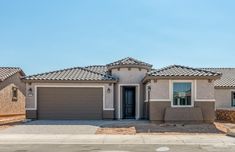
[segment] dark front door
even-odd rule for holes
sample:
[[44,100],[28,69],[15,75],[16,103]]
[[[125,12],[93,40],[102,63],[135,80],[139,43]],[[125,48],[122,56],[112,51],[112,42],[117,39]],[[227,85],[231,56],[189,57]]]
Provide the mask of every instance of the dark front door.
[[134,119],[135,117],[135,87],[123,87],[123,119]]

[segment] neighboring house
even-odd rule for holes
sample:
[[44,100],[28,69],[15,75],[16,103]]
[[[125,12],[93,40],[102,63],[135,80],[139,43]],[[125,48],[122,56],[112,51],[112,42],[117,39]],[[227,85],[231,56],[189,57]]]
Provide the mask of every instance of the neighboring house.
[[207,68],[207,70],[210,70],[220,72],[222,73],[222,75],[221,79],[215,81],[215,94],[216,104],[216,108],[228,108],[235,107],[235,68]]
[[21,78],[25,76],[24,72],[19,68],[11,67],[0,67],[0,116],[22,115],[26,114],[25,113],[25,83],[21,81]]
[[213,122],[215,117],[214,115],[215,107],[215,92],[214,85],[217,80],[221,78],[222,74],[213,70],[199,69],[176,65],[157,70],[152,69],[152,65],[132,58],[126,58],[106,65],[98,66],[78,67],[61,70],[39,74],[25,77],[27,95],[26,100],[26,112],[27,118],[38,119],[148,119],[152,121],[176,121]]

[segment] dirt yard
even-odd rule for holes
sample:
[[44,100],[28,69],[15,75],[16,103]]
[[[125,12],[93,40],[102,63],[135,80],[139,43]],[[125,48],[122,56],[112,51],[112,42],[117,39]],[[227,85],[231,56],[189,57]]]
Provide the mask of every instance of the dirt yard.
[[[164,133],[171,134],[225,134],[227,131],[228,123],[216,122],[213,124],[173,124],[167,123],[163,124],[145,123],[140,123],[134,124],[136,123],[128,124],[123,123],[119,124],[111,124],[102,126],[97,130],[96,134],[99,134],[124,135],[147,134],[166,134]],[[230,124],[230,126],[233,125],[235,126],[235,124]]]

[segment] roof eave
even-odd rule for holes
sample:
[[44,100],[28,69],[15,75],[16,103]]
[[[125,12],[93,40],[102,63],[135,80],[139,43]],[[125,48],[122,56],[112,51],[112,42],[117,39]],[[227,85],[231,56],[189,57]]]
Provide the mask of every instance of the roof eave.
[[215,89],[235,89],[235,86],[215,86]]
[[118,68],[143,68],[141,69],[151,70],[152,66],[142,65],[128,64],[124,64],[120,65],[115,65],[107,66],[108,70],[110,70]]
[[189,79],[211,79],[216,80],[221,78],[221,75],[217,75],[219,76],[145,76],[145,77],[142,82],[145,83],[150,80],[163,79],[184,79],[182,80],[186,79],[184,80]]
[[22,81],[28,83],[116,83],[119,81],[117,80],[38,80],[24,79],[23,77]]

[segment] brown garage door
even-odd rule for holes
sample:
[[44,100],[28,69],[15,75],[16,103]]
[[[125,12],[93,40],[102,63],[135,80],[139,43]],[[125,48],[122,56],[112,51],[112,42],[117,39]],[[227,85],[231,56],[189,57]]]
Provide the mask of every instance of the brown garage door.
[[78,119],[84,120],[88,119],[92,120],[102,119],[102,115],[103,95],[103,89],[101,88],[52,88],[50,87],[46,88],[42,87],[44,88],[38,88],[37,96],[38,98],[37,103],[38,101],[38,119],[69,119],[80,120]]

